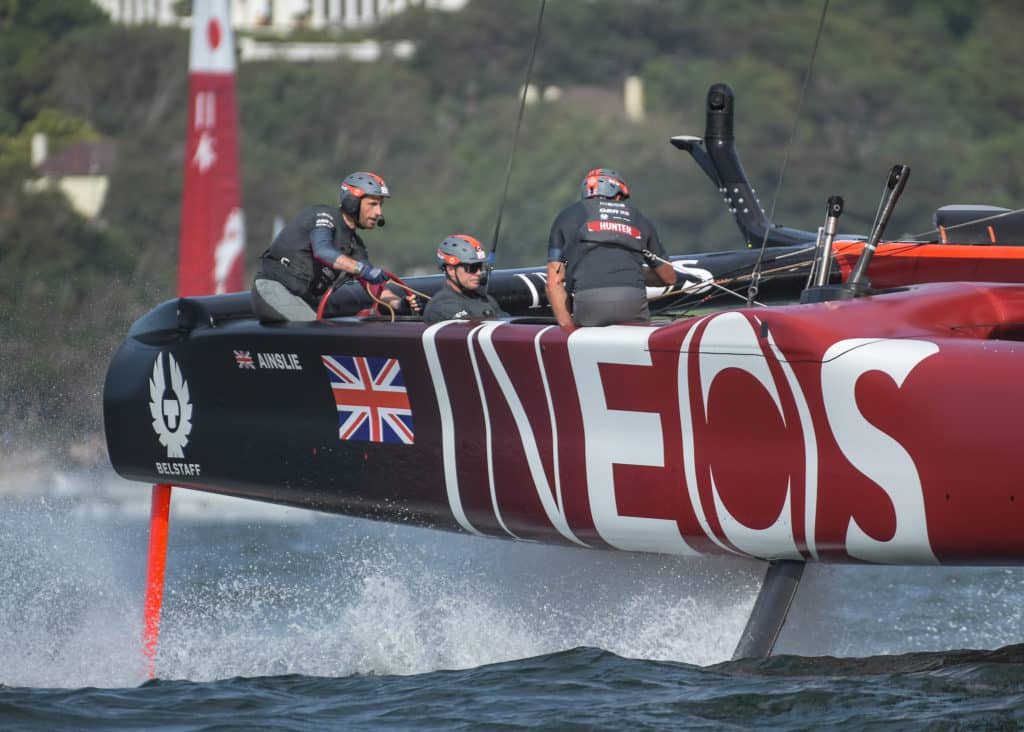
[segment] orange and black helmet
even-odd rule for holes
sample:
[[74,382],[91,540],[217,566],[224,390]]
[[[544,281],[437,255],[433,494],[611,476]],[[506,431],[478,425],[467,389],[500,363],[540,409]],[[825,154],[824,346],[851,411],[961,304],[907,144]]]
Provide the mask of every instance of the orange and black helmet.
[[585,199],[594,197],[613,198],[617,195],[621,195],[623,199],[629,198],[629,189],[619,173],[614,170],[606,168],[597,168],[588,172],[583,180],[581,188],[581,198]]
[[390,198],[389,188],[383,178],[373,172],[357,171],[346,176],[341,185],[340,194],[340,209],[351,216],[358,215],[360,201],[366,195],[379,196],[383,198]]
[[477,238],[463,234],[456,234],[448,237],[441,242],[437,251],[437,257],[441,270],[447,265],[453,265],[486,262],[487,255]]

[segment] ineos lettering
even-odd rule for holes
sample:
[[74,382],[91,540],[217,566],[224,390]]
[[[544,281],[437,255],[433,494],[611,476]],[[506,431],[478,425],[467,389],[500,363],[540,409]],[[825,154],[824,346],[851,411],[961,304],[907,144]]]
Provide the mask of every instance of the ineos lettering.
[[[819,439],[834,440],[850,465],[876,483],[890,500],[896,517],[896,531],[888,541],[875,538],[853,517],[849,519],[844,548],[850,556],[867,561],[936,561],[928,540],[922,483],[912,457],[896,439],[868,422],[857,405],[854,387],[862,374],[878,369],[901,387],[913,368],[939,350],[932,342],[909,340],[844,340],[832,345],[820,359],[820,379],[800,379],[770,333],[762,335],[759,321],[741,313],[725,313],[692,322],[675,355],[662,350],[658,359],[676,358],[679,432],[683,444],[667,444],[663,423],[672,413],[610,408],[608,396],[619,387],[603,378],[601,364],[635,367],[640,372],[654,367],[649,342],[654,329],[622,326],[576,330],[568,337],[563,354],[553,356],[542,345],[543,330],[535,337],[533,355],[542,378],[551,433],[543,425],[535,395],[531,401],[522,389],[537,390],[537,383],[507,370],[501,353],[522,345],[511,339],[498,348],[498,336],[507,326],[495,322],[468,334],[464,349],[445,358],[472,359],[478,394],[459,403],[469,425],[483,420],[487,435],[494,436],[493,414],[511,414],[515,428],[503,431],[503,447],[523,456],[526,482],[536,494],[549,525],[569,541],[582,543],[563,503],[563,485],[558,482],[559,425],[582,423],[581,464],[584,480],[572,479],[570,495],[585,496],[594,529],[603,541],[619,549],[679,554],[696,554],[692,539],[706,539],[725,551],[766,558],[818,558]],[[728,371],[768,397],[758,408],[765,425],[782,425],[776,437],[788,444],[788,462],[776,467],[774,492],[760,496],[761,505],[771,511],[768,525],[748,526],[729,502],[736,491],[722,493],[715,455],[695,449],[696,439],[708,426],[713,386]],[[658,504],[635,495],[644,485],[616,485],[616,465],[665,467],[667,451],[676,451],[682,466],[673,480],[693,513],[686,516],[632,515],[619,504],[625,489],[641,506]],[[460,525],[475,533],[462,508],[462,491],[476,488],[457,483],[458,423],[450,416],[442,420],[443,456],[449,501]],[[440,354],[433,342],[437,329],[428,330],[423,342],[438,398],[451,394]],[[576,397],[554,402],[547,379],[567,356]],[[491,473],[491,499],[497,524],[507,531],[501,516],[504,509]],[[815,411],[832,429],[815,431]],[[567,403],[580,405],[576,416],[564,413]],[[805,393],[807,383],[820,384],[820,393]],[[698,485],[711,487],[703,499]],[[517,358],[528,357],[526,349],[516,350]]]

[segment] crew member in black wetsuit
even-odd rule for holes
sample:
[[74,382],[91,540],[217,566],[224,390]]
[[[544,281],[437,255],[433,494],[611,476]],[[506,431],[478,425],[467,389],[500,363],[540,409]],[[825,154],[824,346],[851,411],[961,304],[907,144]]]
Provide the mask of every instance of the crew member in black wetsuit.
[[650,320],[645,288],[647,284],[670,285],[676,283],[676,271],[666,260],[666,256],[654,225],[628,200],[629,191],[621,176],[613,169],[599,168],[588,172],[583,181],[580,201],[564,209],[555,220],[550,233],[546,289],[553,313],[562,328],[569,330],[576,326],[596,326],[627,322],[644,323]]
[[424,310],[424,321],[431,322],[453,319],[483,319],[507,317],[507,313],[503,311],[493,297],[480,290],[482,271],[488,257],[477,239],[467,235],[458,234],[447,237],[439,246],[437,256],[440,268],[445,274],[447,286],[439,289],[433,296]]
[[[357,277],[371,284],[383,283],[387,278],[386,272],[370,263],[365,245],[355,230],[384,226],[383,200],[390,197],[388,186],[382,178],[374,173],[359,171],[349,175],[342,181],[338,212],[331,206],[320,204],[307,207],[284,226],[261,257],[252,290],[252,307],[262,322],[315,320],[319,299],[341,278]],[[386,288],[377,297],[396,309],[401,303],[401,297]]]

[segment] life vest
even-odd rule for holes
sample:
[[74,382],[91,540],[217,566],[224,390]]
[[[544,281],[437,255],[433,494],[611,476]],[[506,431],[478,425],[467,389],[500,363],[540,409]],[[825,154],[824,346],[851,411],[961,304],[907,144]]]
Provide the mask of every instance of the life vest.
[[642,254],[644,233],[635,223],[636,216],[633,207],[628,202],[599,198],[589,198],[582,202],[586,212],[586,220],[579,230],[579,240],[588,250],[598,246],[617,246],[638,254]]
[[575,291],[576,281],[576,270],[583,259],[597,248],[615,248],[642,256],[643,252],[644,233],[636,224],[637,214],[631,203],[604,198],[591,198],[581,201],[586,213],[584,222],[577,231],[578,246],[581,250],[578,255],[570,258],[566,273],[566,286],[571,291]]
[[[278,233],[271,245],[261,256],[261,275],[279,281],[292,293],[302,298],[315,307],[319,298],[340,279],[348,277],[347,273],[340,272],[314,258],[310,241],[310,234],[320,216],[328,215],[324,206],[314,206],[303,210]],[[335,246],[341,251],[353,255],[353,247],[347,247],[340,242],[344,232],[336,229],[333,234]],[[354,243],[359,243],[358,236],[350,235]]]
[[268,249],[261,255],[262,263],[262,274],[280,282],[292,293],[307,300],[314,300],[323,294],[343,273],[323,265],[301,251],[292,253],[292,257],[286,256],[276,257]]

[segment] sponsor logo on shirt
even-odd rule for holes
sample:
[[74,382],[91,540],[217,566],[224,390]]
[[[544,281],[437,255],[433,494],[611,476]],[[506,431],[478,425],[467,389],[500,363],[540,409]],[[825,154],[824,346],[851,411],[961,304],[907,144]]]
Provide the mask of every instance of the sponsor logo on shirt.
[[603,220],[611,219],[628,222],[631,221],[630,213],[627,209],[607,208],[602,206],[598,209],[599,213],[599,218]]
[[624,223],[609,221],[591,221],[587,223],[587,229],[592,232],[609,232],[621,234],[637,239],[642,239],[642,232],[637,228]]

